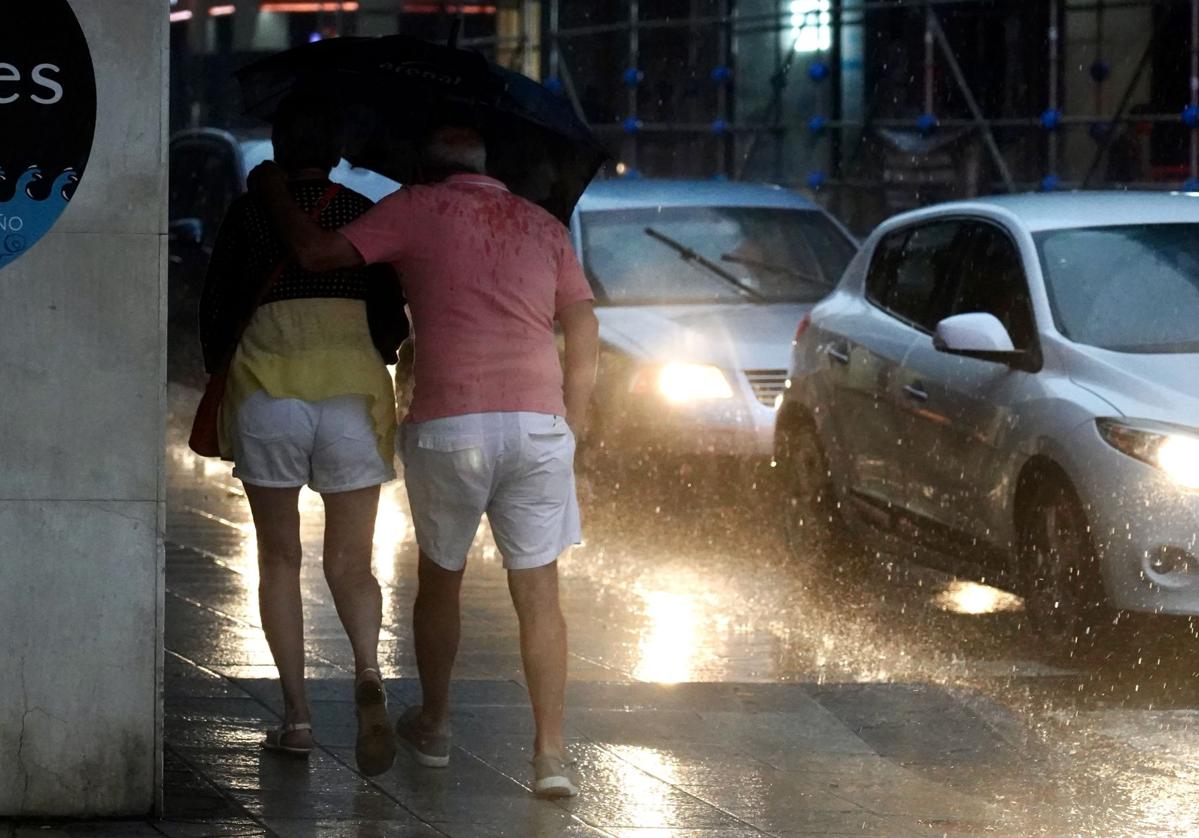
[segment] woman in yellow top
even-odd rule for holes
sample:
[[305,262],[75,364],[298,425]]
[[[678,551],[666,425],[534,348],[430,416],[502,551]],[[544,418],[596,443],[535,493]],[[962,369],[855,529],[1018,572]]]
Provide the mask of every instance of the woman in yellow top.
[[[395,749],[377,657],[382,597],[370,564],[380,485],[396,477],[392,463],[395,428],[394,392],[386,367],[408,328],[395,274],[363,269],[307,274],[285,258],[286,250],[253,198],[242,196],[230,206],[215,243],[200,307],[200,330],[207,371],[229,371],[220,424],[221,456],[235,462],[234,475],[243,481],[256,529],[260,571],[259,602],[263,628],[279,672],[285,707],[284,725],[267,733],[263,748],[304,756],[312,750],[311,717],[304,684],[304,647],[300,587],[301,546],[297,495],[305,484],[322,495],[325,507],[324,572],[355,656],[359,768],[366,774],[382,773],[393,763]],[[291,196],[325,228],[338,229],[371,207],[368,198],[330,183],[328,176],[342,154],[340,123],[322,103],[293,96],[280,106],[273,134],[276,161],[288,172]]]

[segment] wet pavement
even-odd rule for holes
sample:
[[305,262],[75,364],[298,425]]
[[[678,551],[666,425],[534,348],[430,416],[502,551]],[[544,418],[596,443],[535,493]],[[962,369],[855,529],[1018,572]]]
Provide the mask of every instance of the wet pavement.
[[[146,823],[0,825],[0,835],[548,836],[707,837],[830,835],[968,835],[1133,836],[1199,834],[1199,682],[1195,640],[1187,621],[1132,619],[1115,628],[1111,641],[1088,660],[1054,660],[1030,636],[1019,597],[889,557],[845,572],[789,557],[764,489],[738,485],[717,495],[683,484],[588,492],[586,543],[562,562],[564,604],[571,633],[568,732],[583,784],[582,796],[569,802],[540,802],[529,794],[531,721],[519,663],[516,623],[493,542],[483,532],[472,553],[464,589],[464,623],[455,697],[455,749],[449,771],[422,770],[402,754],[391,772],[368,780],[354,769],[350,655],[320,569],[321,505],[317,495],[302,494],[305,549],[303,580],[308,656],[318,749],[307,763],[260,753],[257,742],[281,712],[270,654],[257,623],[254,534],[242,491],[227,467],[191,456],[176,424],[168,447],[165,817]],[[416,552],[399,482],[385,487],[375,546],[375,568],[384,592],[383,660],[394,714],[418,698],[409,629]]]

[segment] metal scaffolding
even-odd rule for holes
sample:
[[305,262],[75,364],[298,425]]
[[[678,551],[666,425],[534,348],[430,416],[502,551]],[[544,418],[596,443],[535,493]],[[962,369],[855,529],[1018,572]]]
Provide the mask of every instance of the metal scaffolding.
[[983,193],[1110,186],[1199,190],[1199,0],[481,0],[287,0],[179,0],[171,6],[173,53],[183,62],[173,78],[176,121],[233,126],[235,96],[223,81],[238,64],[310,37],[401,32],[441,38],[456,18],[463,31],[461,42],[560,91],[610,148],[614,161],[608,175],[705,177],[764,180],[812,190],[841,215],[862,226],[905,205]]
[[[877,189],[878,179],[856,173],[865,133],[884,131],[918,138],[926,148],[964,136],[977,144],[988,175],[982,189],[993,191],[1095,187],[1112,181],[1103,163],[1116,144],[1127,143],[1133,126],[1176,126],[1169,131],[1190,133],[1185,170],[1142,172],[1140,177],[1119,179],[1121,185],[1199,189],[1199,0],[1042,0],[1021,4],[990,0],[836,0],[778,3],[775,10],[751,12],[748,2],[713,0],[702,4],[715,13],[659,18],[646,16],[651,0],[624,0],[623,13],[601,23],[564,25],[565,0],[520,4],[523,11],[541,15],[545,22],[539,45],[502,36],[469,41],[474,46],[500,54],[518,48],[540,52],[545,83],[559,90],[610,144],[619,162],[618,172],[632,177],[643,170],[646,143],[670,135],[684,156],[705,136],[714,137],[720,149],[713,177],[761,177],[763,151],[776,148],[766,176],[818,190]],[[972,8],[1003,9],[1014,15],[1032,11],[1043,17],[1042,71],[1027,80],[1041,101],[1019,113],[989,109],[968,79],[974,57],[954,46],[948,23]],[[837,99],[846,67],[841,50],[856,27],[859,34],[875,14],[908,14],[921,31],[905,48],[915,68],[909,90],[922,109],[915,115],[885,115],[867,104],[858,115],[844,115]],[[710,64],[691,73],[707,72],[715,88],[708,120],[649,119],[641,110],[647,34],[676,30],[681,38],[694,38],[696,32],[718,32],[716,53],[706,55]],[[1178,66],[1189,67],[1189,97],[1170,109],[1132,108],[1142,90],[1165,22],[1189,11],[1189,38]],[[584,71],[569,58],[575,46],[600,37],[623,48],[623,75],[607,80],[612,88],[626,87],[622,111],[612,119],[595,120],[582,98],[579,80]],[[738,77],[740,51],[751,36],[773,32],[780,43],[802,39],[811,28],[830,33],[809,54],[783,48],[772,72],[758,81],[768,92],[766,106],[752,110],[739,106],[747,80]],[[1069,99],[1062,81],[1070,39],[1082,28],[1089,32],[1093,94],[1081,95],[1077,77]],[[820,103],[798,119],[789,103],[798,79],[813,89],[808,97]],[[1146,23],[1139,31],[1113,31],[1109,17],[1140,8]],[[1139,62],[1114,79],[1108,48],[1124,60],[1134,57],[1143,43]],[[960,104],[953,111],[937,110],[948,95]],[[808,74],[793,72],[800,59],[808,62]],[[653,176],[675,172],[648,170]]]

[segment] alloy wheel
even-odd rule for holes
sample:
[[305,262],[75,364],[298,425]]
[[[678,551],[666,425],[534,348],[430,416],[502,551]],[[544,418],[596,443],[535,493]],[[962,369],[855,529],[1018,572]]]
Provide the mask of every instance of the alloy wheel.
[[826,553],[831,546],[837,525],[830,507],[830,492],[827,461],[819,441],[809,427],[798,425],[791,430],[784,459],[780,465],[784,470],[784,496],[785,500],[784,519],[788,545],[796,558],[810,558],[813,552]]
[[1097,605],[1094,553],[1083,511],[1071,492],[1058,488],[1046,494],[1035,515],[1035,529],[1029,547],[1030,562],[1026,598],[1030,617],[1039,635],[1058,652],[1065,652],[1088,646],[1094,639]]

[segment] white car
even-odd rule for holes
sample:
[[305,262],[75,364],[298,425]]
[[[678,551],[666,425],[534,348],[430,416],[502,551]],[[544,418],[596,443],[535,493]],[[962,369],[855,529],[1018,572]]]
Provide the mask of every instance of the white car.
[[572,233],[582,263],[595,294],[603,348],[594,411],[584,450],[630,462],[656,465],[675,459],[770,458],[777,403],[785,381],[795,325],[814,303],[829,293],[856,250],[854,239],[822,209],[796,193],[775,186],[709,181],[611,180],[593,183],[582,196],[572,219]]
[[892,218],[873,232],[833,293],[801,323],[776,435],[776,454],[789,488],[788,528],[797,542],[845,532],[871,543],[912,541],[931,548],[954,570],[968,569],[992,580],[1004,580],[1024,595],[1031,620],[1048,639],[1067,646],[1091,638],[1107,609],[1194,615],[1199,607],[1199,196],[1161,193],[1078,193],[1001,197],[940,205]]

